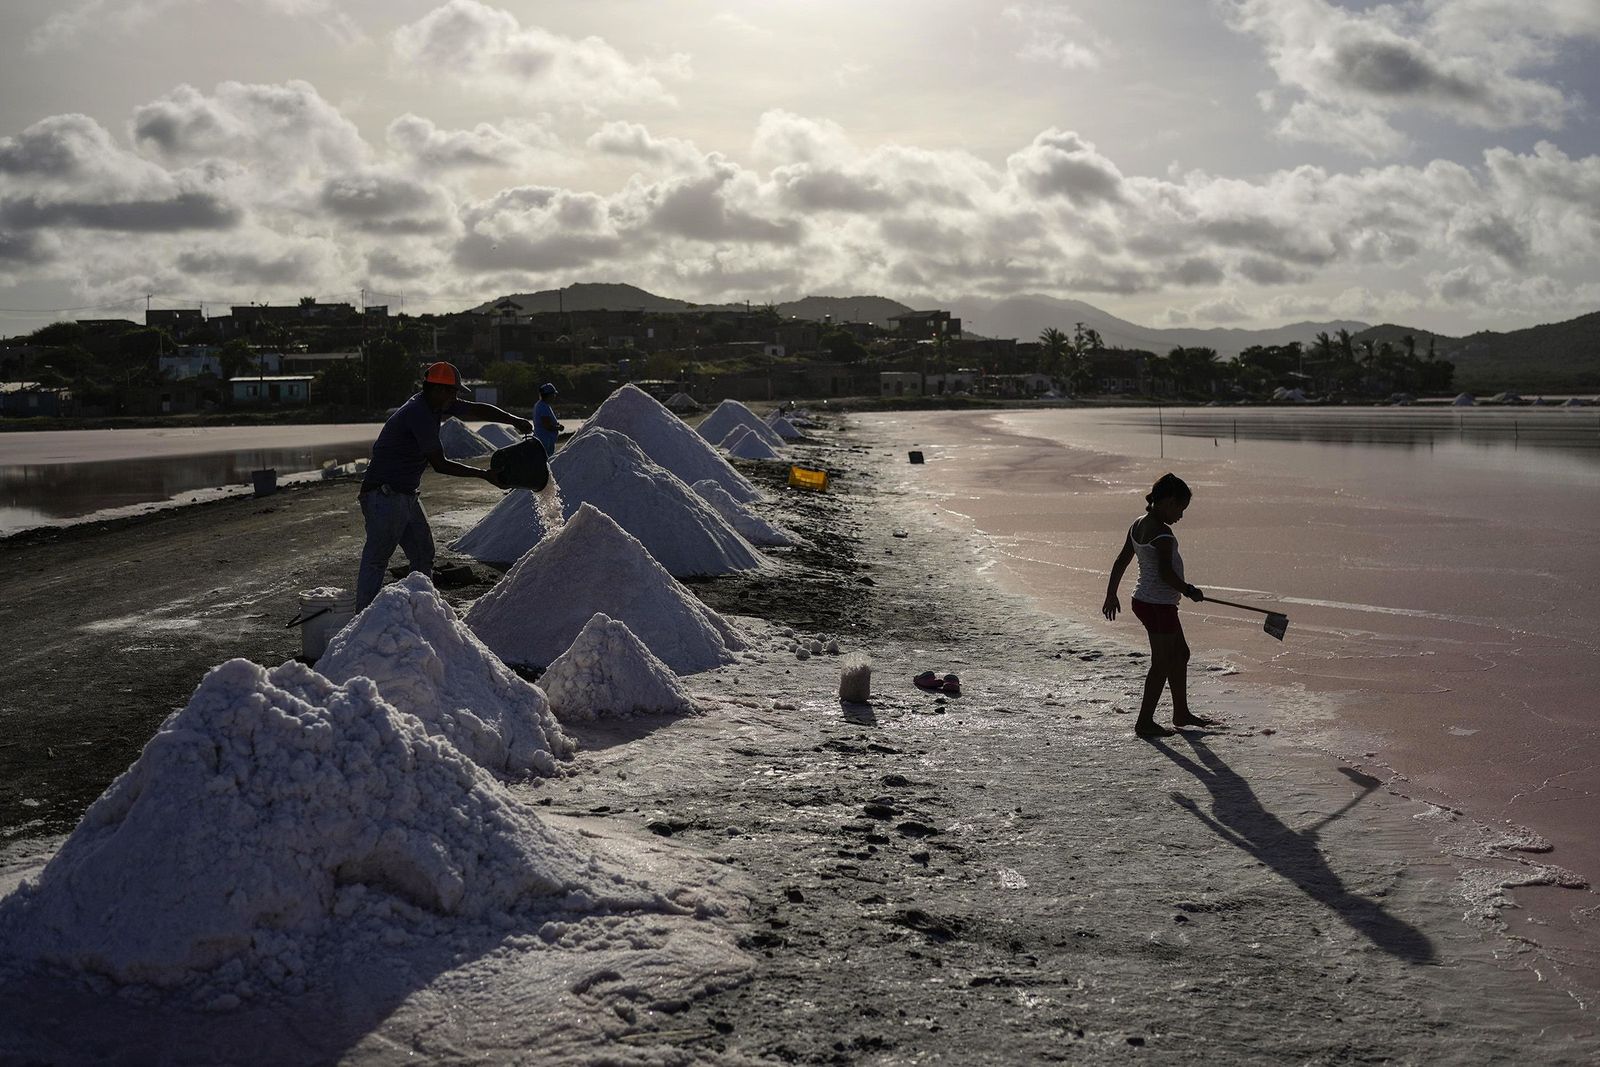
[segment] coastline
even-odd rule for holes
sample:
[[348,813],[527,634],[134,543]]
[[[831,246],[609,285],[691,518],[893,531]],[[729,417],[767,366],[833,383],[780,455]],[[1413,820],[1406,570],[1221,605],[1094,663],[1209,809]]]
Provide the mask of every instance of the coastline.
[[[507,977],[517,955],[504,950],[428,973],[415,949],[393,948],[382,965],[415,980],[375,1006],[348,995],[338,1047],[315,1046],[314,1029],[330,1012],[314,996],[218,1016],[50,986],[54,1023],[17,1009],[34,986],[0,983],[0,1051],[46,1059],[75,1047],[74,1018],[126,1036],[124,1059],[180,1035],[194,1060],[223,1049],[242,1062],[266,1062],[290,1040],[341,1062],[386,1063],[393,1053],[492,1057],[544,1046],[556,1063],[635,1056],[668,1062],[774,1060],[1023,1062],[1064,1056],[1101,1063],[1137,1052],[1172,1061],[1358,1058],[1583,1063],[1596,1052],[1593,1009],[1532,976],[1527,946],[1460,919],[1456,865],[1431,849],[1425,807],[1311,751],[1282,727],[1286,701],[1253,694],[1223,670],[1196,679],[1196,698],[1238,702],[1229,729],[1152,746],[1131,738],[1129,698],[1143,672],[1136,648],[1041,612],[999,581],[984,537],[952,526],[881,433],[856,428],[796,449],[796,458],[833,471],[835,491],[821,497],[782,492],[780,472],[756,464],[771,514],[812,539],[774,574],[692,583],[700,598],[740,622],[756,649],[743,663],[689,679],[705,716],[625,730],[583,732],[573,773],[526,788],[595,834],[652,845],[653,864],[718,873],[743,901],[702,924],[737,948],[714,966],[656,961],[659,988],[631,973],[562,996],[545,1022]],[[131,528],[30,547],[3,584],[9,629],[32,635],[6,655],[19,696],[61,739],[107,711],[105,695],[137,684],[105,745],[135,752],[168,706],[182,702],[206,664],[240,653],[271,664],[294,650],[275,618],[297,587],[347,580],[360,539],[352,501],[319,486],[248,506],[179,510]],[[840,706],[837,658],[795,660],[783,632],[830,633],[875,661],[871,705]],[[487,486],[430,477],[426,497],[442,546],[499,499]],[[965,695],[935,698],[908,685],[921,668],[959,671]],[[192,548],[222,540],[236,547],[212,574],[196,575]],[[447,594],[459,607],[493,583],[486,576]],[[98,598],[68,602],[64,590],[93,580]],[[101,692],[85,694],[79,667],[94,662]],[[530,1043],[558,1022],[572,1029],[552,1046]],[[58,788],[61,767],[41,758],[44,788]],[[271,1029],[286,1015],[304,1022],[289,1039]]]
[[[1289,640],[1281,647],[1258,633],[1259,618],[1185,603],[1186,628],[1195,633],[1196,665],[1209,664],[1267,700],[1295,702],[1296,713],[1278,712],[1276,726],[1327,755],[1385,780],[1386,788],[1426,804],[1439,849],[1473,868],[1461,878],[1464,914],[1504,925],[1549,960],[1543,969],[1563,973],[1590,996],[1600,989],[1600,900],[1592,888],[1598,867],[1584,810],[1531,806],[1530,795],[1545,790],[1556,799],[1589,797],[1583,749],[1543,757],[1561,765],[1511,776],[1529,758],[1498,737],[1516,738],[1519,726],[1495,709],[1533,707],[1587,689],[1570,664],[1586,661],[1582,649],[1562,648],[1566,669],[1553,639],[1521,633],[1533,665],[1513,674],[1515,658],[1496,654],[1480,663],[1464,649],[1493,633],[1486,619],[1368,607],[1383,623],[1346,623],[1352,604],[1271,595],[1223,583],[1217,595],[1266,603],[1295,616]],[[1242,505],[1227,489],[1231,475],[1202,452],[1203,462],[1129,454],[1099,443],[1075,446],[1056,435],[1035,438],[1021,421],[977,414],[945,426],[912,419],[896,421],[893,436],[898,445],[928,448],[925,488],[953,529],[982,538],[997,580],[1047,614],[1088,620],[1091,630],[1143,648],[1137,625],[1105,624],[1097,616],[1118,527],[1115,519],[1160,470],[1181,469],[1197,482],[1199,523],[1220,523],[1221,531],[1186,526],[1179,531],[1197,575],[1243,573],[1264,559],[1275,574],[1310,576],[1285,554],[1316,551],[1270,523],[1270,512]],[[1363,516],[1341,521],[1306,506],[1303,517],[1314,525],[1327,524],[1348,548],[1332,587],[1361,580],[1354,560],[1383,551],[1349,523],[1370,525],[1371,505],[1340,490],[1333,505]],[[1442,767],[1423,725],[1435,723],[1457,744]],[[1459,748],[1470,739],[1491,758],[1514,757],[1488,774]],[[1462,702],[1487,684],[1478,672],[1496,669],[1509,676],[1473,702],[1484,705],[1469,714]],[[1409,530],[1433,531],[1426,500],[1401,520]],[[1382,605],[1384,591],[1350,585],[1348,598]],[[1353,657],[1374,655],[1395,665],[1369,668]],[[1387,593],[1403,602],[1412,583],[1399,582]],[[1586,738],[1580,715],[1573,744]],[[1407,561],[1426,576],[1426,560]],[[1551,618],[1539,630],[1561,632]]]

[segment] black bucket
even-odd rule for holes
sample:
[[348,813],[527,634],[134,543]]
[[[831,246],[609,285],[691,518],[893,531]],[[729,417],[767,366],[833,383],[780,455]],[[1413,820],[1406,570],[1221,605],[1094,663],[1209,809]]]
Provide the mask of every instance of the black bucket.
[[490,457],[490,470],[497,474],[503,484],[510,487],[523,488],[538,492],[544,489],[549,481],[548,456],[543,445],[539,440],[531,438],[497,450]]
[[924,454],[920,451],[914,450],[909,452],[909,462],[912,464],[924,464]]

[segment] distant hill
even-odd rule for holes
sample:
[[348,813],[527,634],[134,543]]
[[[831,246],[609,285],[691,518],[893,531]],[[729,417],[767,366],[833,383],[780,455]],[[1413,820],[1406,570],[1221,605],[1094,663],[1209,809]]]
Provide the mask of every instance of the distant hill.
[[1600,311],[1566,321],[1502,333],[1485,331],[1457,338],[1387,323],[1355,334],[1355,339],[1402,345],[1405,335],[1414,336],[1419,354],[1425,353],[1432,338],[1437,356],[1451,360],[1456,366],[1455,385],[1465,392],[1490,393],[1510,389],[1527,395],[1542,392],[1593,391],[1600,387]]
[[1342,327],[1353,332],[1369,328],[1367,323],[1348,321],[1302,322],[1265,330],[1217,328],[1155,328],[1128,322],[1083,301],[1036,295],[1026,295],[996,300],[970,297],[957,298],[944,305],[963,319],[963,327],[986,336],[1012,337],[1031,342],[1045,329],[1055,327],[1070,334],[1078,321],[1098,332],[1106,346],[1142,349],[1164,354],[1174,347],[1210,347],[1227,360],[1250,346],[1310,342],[1319,331],[1335,332]]
[[622,283],[578,283],[559,290],[547,290],[529,294],[512,294],[489,301],[469,310],[479,313],[487,312],[506,301],[516,304],[523,314],[560,311],[633,310],[670,312],[690,310],[695,306],[684,301],[657,296],[637,287]]
[[[1083,301],[1033,294],[1005,298],[963,297],[943,300],[923,299],[912,305],[879,296],[811,296],[774,305],[779,314],[812,320],[861,321],[889,327],[889,318],[916,309],[943,308],[962,318],[965,331],[983,336],[1033,341],[1050,326],[1071,333],[1076,322],[1096,330],[1106,345],[1164,353],[1174,347],[1210,347],[1226,360],[1257,344],[1312,343],[1317,333],[1347,330],[1357,339],[1402,345],[1404,336],[1412,336],[1421,355],[1433,339],[1436,355],[1455,362],[1457,388],[1485,393],[1511,389],[1526,393],[1597,390],[1600,386],[1600,311],[1563,322],[1503,333],[1485,331],[1461,338],[1395,324],[1371,325],[1356,321],[1300,322],[1270,329],[1194,328],[1156,328],[1128,322]],[[484,313],[504,301],[514,302],[522,313],[608,309],[680,312],[744,308],[744,303],[700,304],[659,296],[624,283],[580,283],[561,289],[501,297],[470,309]]]

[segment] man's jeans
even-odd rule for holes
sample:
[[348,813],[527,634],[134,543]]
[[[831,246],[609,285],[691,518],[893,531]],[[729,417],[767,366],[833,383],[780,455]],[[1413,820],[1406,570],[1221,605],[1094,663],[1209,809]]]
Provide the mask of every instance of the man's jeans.
[[362,494],[359,498],[366,525],[366,541],[361,558],[357,588],[357,612],[365,608],[381,590],[389,561],[397,546],[403,550],[413,571],[431,575],[435,556],[435,547],[430,527],[418,496],[400,493],[387,494],[377,489]]

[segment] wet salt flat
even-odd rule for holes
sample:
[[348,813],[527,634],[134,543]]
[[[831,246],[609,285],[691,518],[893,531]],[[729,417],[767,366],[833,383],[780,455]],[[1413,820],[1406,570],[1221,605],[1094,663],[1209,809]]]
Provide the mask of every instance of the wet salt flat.
[[[32,527],[104,517],[127,509],[203,498],[224,487],[249,486],[253,470],[273,467],[280,477],[316,470],[329,461],[343,463],[366,458],[381,423],[355,423],[246,427],[161,428],[0,433],[0,536]],[[582,420],[567,420],[574,431]]]
[[[1600,649],[1591,621],[1600,570],[1591,542],[1600,516],[1600,431],[1594,411],[1192,410],[1117,410],[863,416],[863,422],[928,455],[921,483],[956,522],[985,536],[990,567],[1046,610],[1139,645],[1144,637],[1130,616],[1108,624],[1098,617],[1110,565],[1154,478],[1171,469],[1189,482],[1197,496],[1177,531],[1191,581],[1216,595],[1285,611],[1292,622],[1282,645],[1262,633],[1260,615],[1184,603],[1185,630],[1199,657],[1227,662],[1246,680],[1316,697],[1327,710],[1317,721],[1281,724],[1346,757],[1402,778],[1409,792],[1524,836],[1530,855],[1529,883],[1600,882],[1600,855],[1591,830],[1600,811]],[[1590,894],[1552,895],[1544,904],[1559,913],[1594,903]],[[1126,610],[1134,581],[1128,577],[1120,594]]]

